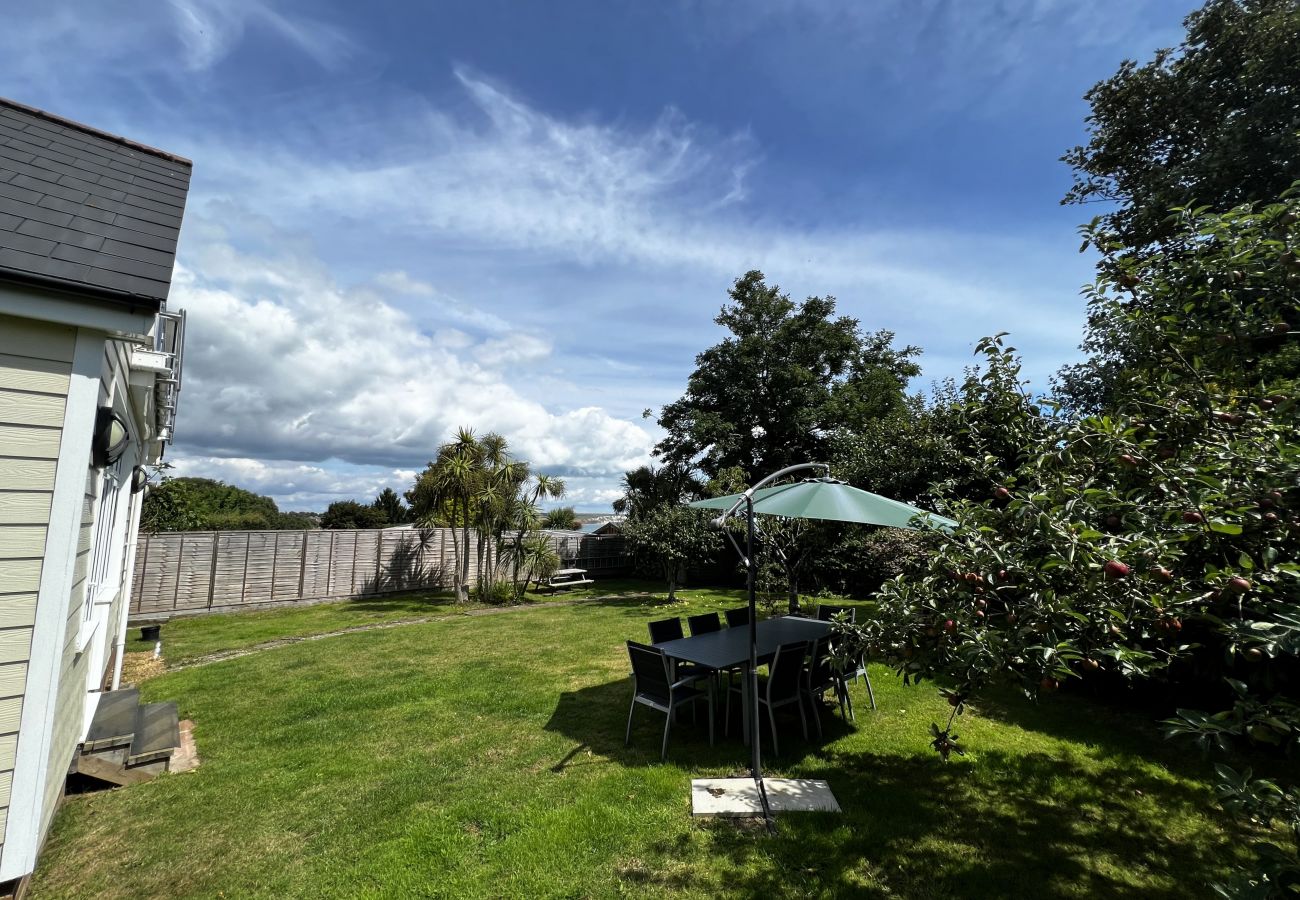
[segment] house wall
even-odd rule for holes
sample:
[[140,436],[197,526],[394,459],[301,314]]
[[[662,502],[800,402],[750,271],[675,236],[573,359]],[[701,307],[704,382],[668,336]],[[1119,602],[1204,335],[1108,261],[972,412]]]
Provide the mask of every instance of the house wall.
[[[88,727],[101,688],[110,676],[114,645],[124,622],[128,528],[131,516],[130,469],[143,458],[146,433],[136,405],[146,390],[129,387],[129,345],[100,331],[0,314],[0,882],[29,873],[55,812],[69,766]],[[111,403],[127,416],[133,439],[121,465],[110,569],[95,597],[87,597],[96,521],[104,502],[102,473],[91,466],[90,446],[97,407]],[[0,290],[0,311],[9,296]]]
[[[102,685],[111,663],[113,645],[121,618],[124,581],[122,574],[130,500],[130,473],[138,457],[140,442],[137,438],[123,457],[119,469],[125,476],[115,490],[119,492],[112,546],[114,554],[110,578],[94,597],[88,595],[88,579],[95,523],[109,487],[101,471],[93,467],[88,456],[85,462],[85,480],[58,676],[58,686],[40,826],[42,836],[48,830],[68,767],[87,730],[97,702],[96,692]],[[138,439],[138,425],[128,390],[129,364],[126,347],[121,342],[103,341],[96,407],[112,405],[128,415]]]
[[20,723],[39,588],[42,574],[55,478],[76,339],[75,328],[0,316],[0,853],[3,853]]

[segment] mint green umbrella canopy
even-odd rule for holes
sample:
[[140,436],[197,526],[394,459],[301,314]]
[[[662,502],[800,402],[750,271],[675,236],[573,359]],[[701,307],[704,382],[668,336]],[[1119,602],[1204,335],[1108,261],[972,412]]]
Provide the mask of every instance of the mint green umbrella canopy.
[[[814,478],[757,490],[753,494],[754,513],[797,518],[821,519],[902,528],[915,528],[921,525],[949,529],[958,525],[955,521],[904,503],[856,488],[841,481],[828,478]],[[725,510],[732,509],[743,493],[691,502],[690,507]]]

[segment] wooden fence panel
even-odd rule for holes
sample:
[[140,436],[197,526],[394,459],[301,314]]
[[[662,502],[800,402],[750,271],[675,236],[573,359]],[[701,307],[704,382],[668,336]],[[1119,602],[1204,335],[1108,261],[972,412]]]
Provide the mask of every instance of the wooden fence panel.
[[[422,529],[156,533],[139,536],[130,615],[140,618],[333,597],[352,597],[407,590],[451,588],[458,558],[456,549],[460,534],[451,528]],[[550,534],[564,565],[607,571],[629,569],[630,563],[623,538]],[[470,556],[477,555],[477,534],[470,533]],[[468,576],[472,586],[481,574],[472,565]]]

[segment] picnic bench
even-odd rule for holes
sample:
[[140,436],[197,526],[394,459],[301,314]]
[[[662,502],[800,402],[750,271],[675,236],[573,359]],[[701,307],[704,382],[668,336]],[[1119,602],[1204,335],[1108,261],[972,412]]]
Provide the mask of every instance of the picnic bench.
[[558,569],[548,577],[543,587],[551,591],[595,583],[592,579],[586,578],[587,570],[579,568]]

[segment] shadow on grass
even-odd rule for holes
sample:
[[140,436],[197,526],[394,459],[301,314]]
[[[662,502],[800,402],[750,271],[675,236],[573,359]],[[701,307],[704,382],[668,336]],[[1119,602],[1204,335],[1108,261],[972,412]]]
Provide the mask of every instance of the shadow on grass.
[[[1246,854],[1238,835],[1201,829],[1194,838],[1184,837],[1177,821],[1201,812],[1207,799],[1205,792],[1116,765],[1093,769],[1040,753],[1011,755],[995,752],[983,754],[977,769],[972,762],[944,763],[937,758],[861,753],[837,755],[833,765],[805,767],[800,775],[829,781],[844,813],[787,814],[779,818],[775,839],[718,820],[705,825],[711,853],[728,858],[726,894],[751,896],[1005,897],[1014,894],[1027,897],[1072,896],[1135,898],[1208,896],[1210,882],[1222,879],[1225,867],[1241,863]],[[661,842],[655,849],[669,857],[686,852],[685,840]]]
[[[634,709],[631,742],[625,748],[624,737],[632,694],[631,678],[562,693],[544,730],[562,734],[577,745],[552,767],[552,771],[562,772],[588,751],[626,766],[658,765],[665,715],[641,704]],[[701,702],[697,722],[689,709],[682,709],[671,732],[666,763],[697,768],[726,768],[737,771],[748,769],[749,751],[742,741],[742,722],[739,698],[732,698],[730,736],[726,735],[724,697],[720,694],[715,713],[715,744],[709,746],[707,711]],[[797,713],[779,709],[776,723],[783,753],[773,757],[766,717],[762,718],[764,766],[783,767],[824,756],[824,748],[854,729],[826,707],[821,713],[822,731],[820,738],[810,718],[808,741],[802,740]]]

